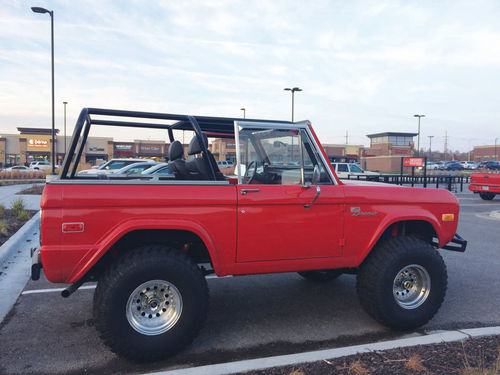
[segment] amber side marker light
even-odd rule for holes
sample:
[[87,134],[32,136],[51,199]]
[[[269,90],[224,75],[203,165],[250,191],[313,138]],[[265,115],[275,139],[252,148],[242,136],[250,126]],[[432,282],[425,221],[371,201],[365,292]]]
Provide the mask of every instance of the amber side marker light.
[[442,214],[442,221],[454,221],[455,219],[455,218],[454,214]]

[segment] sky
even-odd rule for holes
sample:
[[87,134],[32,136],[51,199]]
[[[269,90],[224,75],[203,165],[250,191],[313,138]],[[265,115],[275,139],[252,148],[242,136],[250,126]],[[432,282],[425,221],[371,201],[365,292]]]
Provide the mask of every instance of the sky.
[[[29,7],[38,6],[53,10],[55,25],[55,82],[56,128],[63,129],[63,101],[67,101],[67,124],[71,130],[81,109],[91,107],[242,118],[242,106],[248,118],[291,120],[291,95],[284,87],[299,87],[304,91],[295,93],[295,120],[310,120],[322,143],[344,143],[355,144],[369,145],[367,134],[392,131],[417,133],[417,114],[422,114],[420,146],[428,151],[430,135],[433,150],[443,150],[447,133],[449,150],[469,151],[475,145],[491,145],[500,139],[500,2],[496,0],[389,1],[219,0],[194,1],[186,0],[88,0],[84,1],[0,0],[0,134],[15,134],[17,127],[51,127],[50,15],[33,13]],[[112,136],[117,140],[137,139],[137,134],[104,130],[101,136]]]

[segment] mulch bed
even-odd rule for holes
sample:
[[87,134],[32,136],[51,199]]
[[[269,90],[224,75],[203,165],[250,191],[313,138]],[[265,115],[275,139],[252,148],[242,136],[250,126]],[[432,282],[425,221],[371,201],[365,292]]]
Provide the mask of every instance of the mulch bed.
[[500,375],[500,335],[455,342],[420,346],[359,354],[336,359],[293,366],[288,366],[244,373],[248,375],[338,375],[362,375],[375,374],[386,375],[428,374],[459,375]]
[[44,184],[42,185],[35,185],[31,187],[16,193],[18,195],[41,195],[45,186]]
[[[0,232],[0,246],[2,245],[14,234],[25,224],[27,220],[19,220],[15,214],[9,209],[5,209],[3,213],[0,216],[0,220],[6,220],[8,227],[7,234]],[[30,219],[37,211],[35,210],[26,210],[30,215]]]

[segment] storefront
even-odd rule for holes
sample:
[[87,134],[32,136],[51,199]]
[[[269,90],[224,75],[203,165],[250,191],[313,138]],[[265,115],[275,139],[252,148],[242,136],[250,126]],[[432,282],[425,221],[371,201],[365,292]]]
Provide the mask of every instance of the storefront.
[[[51,161],[52,131],[51,129],[41,128],[16,128],[20,131],[19,140],[19,144],[21,157],[19,159],[21,163],[29,165],[31,162],[44,160]],[[55,133],[56,134],[60,131],[56,128]]]
[[113,157],[112,152],[113,148],[111,147],[113,143],[112,138],[98,137],[89,137],[87,141],[85,152],[85,159],[86,163],[90,163],[91,165],[95,165],[103,161],[107,161]]
[[114,145],[113,157],[116,158],[131,158],[135,156],[134,149],[134,143],[132,142],[115,142]]

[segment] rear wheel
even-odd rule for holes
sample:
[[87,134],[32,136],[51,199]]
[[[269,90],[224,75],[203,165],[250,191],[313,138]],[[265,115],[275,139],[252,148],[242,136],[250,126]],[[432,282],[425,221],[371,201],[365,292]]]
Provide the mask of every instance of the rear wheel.
[[330,269],[328,270],[320,270],[308,271],[298,272],[299,275],[308,280],[316,282],[324,282],[333,280],[337,278],[343,273],[341,270],[335,269]]
[[495,196],[496,195],[495,193],[485,192],[480,192],[479,194],[482,199],[485,200],[492,200]]
[[411,237],[394,237],[378,245],[360,267],[357,279],[357,289],[359,298],[363,307],[374,319],[391,328],[401,330],[407,330],[416,328],[428,322],[436,313],[443,302],[447,287],[447,276],[446,267],[440,254],[427,242]]
[[205,279],[196,264],[182,252],[162,246],[156,245],[137,248],[121,258],[106,271],[99,280],[94,297],[94,316],[97,328],[106,345],[114,352],[129,359],[142,361],[166,358],[189,344],[198,333],[206,317],[208,308],[208,290]]

